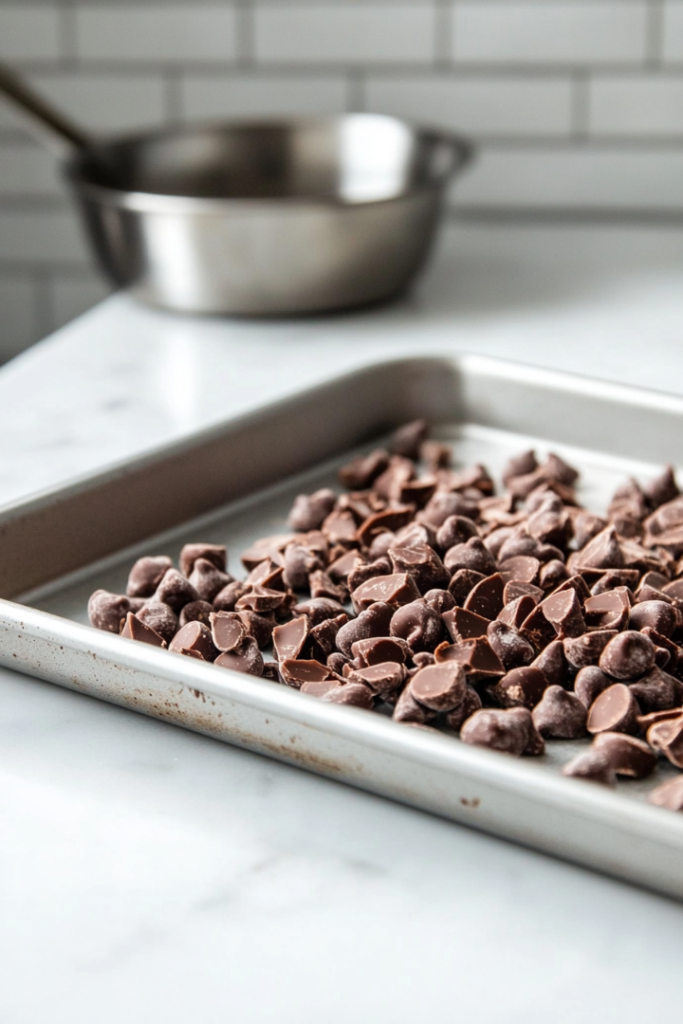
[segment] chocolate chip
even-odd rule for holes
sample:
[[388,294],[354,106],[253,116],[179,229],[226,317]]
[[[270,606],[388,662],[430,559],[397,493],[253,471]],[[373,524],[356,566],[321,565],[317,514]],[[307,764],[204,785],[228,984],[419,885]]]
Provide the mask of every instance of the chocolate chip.
[[393,547],[389,549],[389,554],[393,567],[393,572],[399,574],[408,573],[412,578],[421,595],[434,588],[446,587],[450,580],[450,576],[437,554],[432,548],[425,544],[413,547],[399,548]]
[[484,747],[515,756],[525,754],[541,754],[544,750],[543,740],[537,734],[529,711],[525,708],[515,708],[508,710],[484,709],[477,711],[463,724],[460,735],[462,741],[469,744]]
[[594,537],[583,549],[572,555],[569,561],[569,568],[575,567],[606,569],[621,568],[623,564],[623,557],[614,526],[608,526]]
[[440,615],[447,611],[452,610],[455,606],[455,601],[451,593],[447,590],[435,588],[428,591],[424,594],[424,601],[427,606],[431,608]]
[[410,686],[406,686],[398,698],[392,714],[394,721],[410,724],[415,724],[424,725],[436,718],[437,712],[431,710],[417,701],[412,694]]
[[454,662],[446,662],[421,668],[411,680],[409,685],[413,697],[421,704],[434,711],[441,712],[447,712],[452,711],[462,704],[466,690],[466,679],[465,672],[461,665]]
[[387,501],[397,503],[402,487],[415,477],[415,466],[411,460],[397,455],[392,455],[384,472],[374,481],[373,488],[374,492]]
[[501,678],[492,691],[496,699],[502,706],[507,708],[521,706],[531,709],[540,701],[548,685],[545,675],[540,670],[527,666],[513,669]]
[[648,801],[654,805],[670,810],[679,811],[683,810],[683,776],[679,776],[666,782],[657,787],[648,794]]
[[638,632],[629,630],[620,633],[609,641],[599,659],[599,666],[607,675],[620,680],[636,680],[647,673],[654,665],[655,653],[654,646],[649,638]]
[[334,652],[326,658],[326,665],[334,675],[341,676],[343,673],[344,666],[349,664],[349,660],[339,652]]
[[478,582],[468,595],[464,606],[465,610],[472,612],[489,620],[495,619],[503,607],[504,580],[500,574],[496,573]]
[[123,637],[143,642],[149,645],[164,648],[168,645],[161,635],[131,612],[128,612],[120,635]]
[[442,617],[435,611],[422,601],[416,601],[399,608],[391,618],[390,632],[392,636],[400,638],[406,641],[412,651],[432,650],[440,642],[443,632]]
[[391,436],[389,443],[390,452],[409,458],[414,459],[418,457],[421,445],[425,441],[428,431],[428,423],[423,419],[416,419],[398,428]]
[[562,641],[556,640],[547,645],[531,663],[531,667],[536,668],[543,672],[548,684],[560,685],[566,688],[570,685],[569,665],[565,655],[564,647]]
[[563,767],[561,774],[566,777],[574,778],[592,782],[614,788],[616,784],[616,775],[605,752],[594,749],[590,749],[578,754]]
[[647,713],[670,709],[679,705],[683,699],[683,684],[678,680],[657,666],[655,666],[637,682],[630,685],[630,689],[637,701],[642,713]]
[[431,526],[414,521],[406,526],[401,528],[396,532],[393,546],[398,548],[413,547],[424,545],[428,545],[434,549],[436,546],[436,532]]
[[598,664],[606,646],[618,633],[614,630],[598,630],[587,633],[580,637],[567,639],[563,641],[565,655],[569,664],[575,669],[580,669]]
[[591,706],[588,713],[587,728],[590,733],[595,734],[601,732],[619,732],[634,733],[637,728],[636,717],[640,712],[637,702],[629,687],[622,683],[618,683],[610,686],[597,697]]
[[349,510],[341,511],[333,510],[325,519],[321,525],[321,529],[330,544],[352,545],[356,542],[357,530],[355,519],[353,515]]
[[631,736],[616,732],[612,733],[608,732],[596,735],[592,745],[594,749],[604,753],[616,775],[632,778],[640,779],[648,776],[655,770],[657,758],[647,744]]
[[372,693],[387,699],[402,686],[406,678],[406,670],[404,665],[392,660],[368,665],[359,669],[352,670],[347,677],[348,683],[359,682],[369,687]]
[[182,628],[190,622],[198,621],[208,626],[210,621],[210,616],[214,610],[212,604],[201,600],[196,602],[192,602],[184,606],[180,613],[178,621],[180,627]]
[[672,764],[679,768],[683,768],[683,714],[679,717],[651,725],[647,732],[648,743],[656,750],[661,752]]
[[668,464],[661,473],[643,487],[643,491],[652,508],[656,508],[676,498],[680,492],[676,482],[673,468]]
[[309,619],[311,625],[314,626],[327,619],[335,618],[346,610],[339,602],[329,598],[310,598],[312,599],[302,601],[295,605],[292,610],[295,615],[306,615]]
[[506,484],[513,478],[527,475],[534,472],[538,468],[538,464],[534,450],[528,450],[510,458],[503,468],[502,475],[503,482]]
[[[424,509],[418,513],[418,521],[427,523],[437,529],[446,523],[448,518],[454,516],[466,518],[472,520],[477,517],[477,507],[475,503],[467,499],[460,494],[441,490],[437,490]],[[446,545],[439,541],[439,546],[445,549]],[[471,535],[475,536],[478,532],[475,528]]]
[[596,583],[591,587],[591,595],[597,596],[618,588],[631,588],[637,585],[640,574],[637,569],[614,569],[604,571],[600,576]]
[[365,666],[369,666],[389,662],[395,662],[404,665],[410,654],[409,646],[402,640],[388,637],[375,637],[361,640],[352,644],[352,652],[354,659],[358,659]]
[[239,580],[225,586],[214,598],[213,605],[214,609],[218,611],[233,611],[238,600],[250,591],[250,587]]
[[199,653],[204,661],[213,662],[219,653],[212,640],[212,633],[206,625],[197,621],[193,621],[182,627],[175,636],[169,646],[169,650],[186,654]]
[[174,612],[167,604],[154,600],[149,600],[136,614],[137,618],[159,634],[168,644],[178,630],[178,619]]
[[165,603],[177,614],[185,604],[199,600],[199,596],[191,583],[174,568],[168,568],[158,585],[153,597],[156,602]]
[[580,636],[586,632],[586,626],[580,602],[576,593],[572,588],[564,591],[557,592],[542,601],[539,607],[547,619],[553,626],[557,634],[562,638],[571,638]]
[[666,584],[662,589],[664,594],[676,600],[683,601],[683,579],[679,579]]
[[456,641],[477,637],[486,636],[489,620],[463,608],[456,607],[442,615],[442,620],[451,636]]
[[251,586],[249,591],[237,600],[235,604],[235,611],[246,610],[255,612],[259,614],[267,613],[279,608],[286,601],[286,595],[283,591],[274,590],[261,586]]
[[564,562],[557,559],[551,559],[542,566],[539,575],[539,584],[546,593],[552,591],[569,577],[568,571]]
[[279,663],[280,674],[284,682],[293,688],[299,689],[304,682],[315,681],[319,682],[330,678],[330,671],[327,666],[313,659],[285,659]]
[[464,722],[483,706],[480,696],[472,686],[468,684],[465,690],[465,694],[461,704],[451,711],[446,714],[445,719],[447,726],[451,729],[459,732]]
[[498,621],[502,622],[517,629],[519,629],[528,616],[533,612],[536,604],[531,596],[524,595],[503,606],[497,617]]
[[234,580],[230,575],[220,570],[209,560],[202,558],[196,558],[188,582],[194,587],[199,600],[211,603],[220,591]]
[[487,576],[492,575],[496,570],[495,560],[479,537],[473,537],[464,543],[456,544],[447,551],[443,561],[445,566],[449,573],[454,574],[460,569],[469,569]]
[[504,623],[498,619],[488,624],[486,634],[492,648],[507,671],[530,664],[535,659],[535,651],[531,644],[521,635],[517,629]]
[[237,614],[245,627],[248,635],[253,637],[261,651],[271,643],[274,623],[270,617],[260,615],[250,610],[240,610]]
[[[295,590],[304,590],[308,583],[309,574],[316,570],[324,568],[324,563],[319,553],[301,544],[293,543],[285,547],[284,556],[283,583]],[[356,552],[349,552],[346,557],[351,557],[355,563],[358,557]]]
[[448,590],[453,598],[456,605],[460,606],[464,605],[468,595],[477,583],[486,578],[483,574],[467,569],[461,569],[456,572],[451,579],[448,586]]
[[477,527],[471,519],[460,515],[449,515],[439,527],[436,534],[436,542],[440,549],[446,551],[457,545],[465,543],[473,537],[478,537],[479,533]]
[[342,684],[337,679],[328,679],[328,680],[304,682],[301,686],[299,692],[319,698],[323,697],[333,689],[341,687]]
[[352,490],[361,490],[370,486],[373,482],[386,468],[389,462],[389,453],[383,449],[377,449],[366,456],[361,456],[351,461],[339,470],[339,478],[342,485]]
[[612,680],[596,665],[590,665],[580,669],[574,681],[574,692],[585,708],[589,709],[598,696],[612,684]]
[[543,737],[550,738],[576,739],[586,735],[586,727],[587,711],[583,704],[576,695],[569,692],[559,685],[550,685],[545,691],[540,701],[533,710],[532,715],[535,726]]
[[274,649],[279,662],[298,658],[303,649],[309,634],[309,619],[303,615],[275,627],[272,636]]
[[354,642],[371,637],[389,636],[390,623],[395,610],[390,606],[378,601],[339,629],[336,639],[338,650],[349,659],[352,655],[352,646]]
[[419,456],[421,460],[425,463],[430,470],[436,470],[440,468],[446,468],[451,465],[452,453],[450,445],[441,442],[430,440],[426,440],[420,445]]
[[324,570],[316,570],[310,574],[308,585],[312,598],[328,597],[341,602],[345,599],[347,592],[346,586],[341,585],[336,585]]
[[505,606],[521,597],[530,596],[536,605],[543,599],[545,595],[543,590],[537,586],[519,581],[507,581],[505,585],[503,598]]
[[336,494],[328,488],[323,488],[309,495],[301,494],[297,496],[288,517],[288,524],[293,530],[306,531],[318,529],[332,510],[336,501]]
[[[353,548],[343,554],[328,565],[327,571],[330,576],[335,582],[347,584],[348,578],[357,566],[364,564],[365,560],[361,554]],[[285,567],[285,582],[290,586],[294,586],[287,579],[287,570]],[[308,572],[313,570],[307,570],[306,577]]]
[[326,660],[336,650],[336,640],[340,629],[349,622],[349,616],[344,612],[334,618],[324,620],[311,628],[309,634],[309,639],[312,656],[318,660]]
[[542,609],[539,604],[524,621],[520,629],[521,634],[534,646],[537,651],[541,651],[550,643],[556,640],[557,634],[554,627],[547,619]]
[[367,581],[353,591],[351,597],[354,608],[357,612],[363,611],[378,602],[385,603],[395,607],[407,604],[419,598],[420,593],[411,575],[407,573],[395,573],[388,576],[376,577]]
[[435,649],[434,654],[437,663],[448,661],[456,661],[463,666],[467,674],[483,678],[503,675],[505,670],[500,660],[493,650],[486,637],[479,637],[452,644],[442,643]]
[[261,587],[270,590],[281,591],[285,591],[285,585],[283,577],[284,573],[283,566],[269,558],[264,560],[252,569],[248,575],[245,582],[252,587]]
[[145,556],[136,561],[130,571],[126,590],[126,594],[130,597],[151,597],[167,570],[174,566],[169,556]]
[[119,634],[122,622],[131,610],[130,599],[125,595],[118,595],[101,589],[94,592],[88,600],[88,615],[91,626],[101,630]]
[[373,694],[369,687],[363,684],[354,682],[349,682],[343,685],[329,689],[321,698],[324,702],[346,705],[370,710],[374,707]]
[[589,628],[608,630],[621,630],[628,621],[631,610],[630,592],[625,588],[617,588],[586,599],[584,607],[586,623]]
[[635,630],[639,630],[646,626],[650,626],[665,637],[671,637],[680,622],[680,616],[672,605],[663,601],[649,600],[636,604],[630,611],[629,628]]

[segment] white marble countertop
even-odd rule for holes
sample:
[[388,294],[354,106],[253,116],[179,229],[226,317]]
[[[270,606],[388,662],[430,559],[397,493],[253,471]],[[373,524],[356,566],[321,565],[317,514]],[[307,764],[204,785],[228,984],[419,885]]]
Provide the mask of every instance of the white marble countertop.
[[[0,671],[0,1018],[3,1024],[236,1021],[240,1024],[435,1021],[516,1022],[637,1021],[678,1010],[683,906],[400,806],[9,671]],[[410,353],[459,350],[481,353],[683,393],[683,232],[671,229],[573,226],[452,226],[444,233],[437,259],[412,296],[394,307],[334,318],[262,323],[171,316],[139,307],[124,297],[114,297],[0,370],[0,503],[14,501],[370,360]]]

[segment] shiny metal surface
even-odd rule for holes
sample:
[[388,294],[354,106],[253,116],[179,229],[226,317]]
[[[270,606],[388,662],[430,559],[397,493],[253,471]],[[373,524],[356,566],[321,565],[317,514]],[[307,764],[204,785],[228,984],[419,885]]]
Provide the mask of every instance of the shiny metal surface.
[[112,281],[147,302],[177,310],[254,315],[292,314],[343,308],[382,300],[402,291],[421,268],[429,252],[446,185],[452,175],[469,159],[470,148],[461,140],[436,132],[414,128],[394,118],[362,114],[288,122],[197,126],[124,139],[72,157],[66,171],[101,264]]
[[0,664],[458,821],[683,899],[683,817],[646,804],[647,791],[674,768],[660,767],[654,779],[623,781],[614,792],[559,776],[559,766],[589,741],[554,741],[543,758],[518,761],[429,730],[412,729],[367,711],[330,705],[265,680],[248,677],[94,630],[85,625],[87,596],[98,586],[121,592],[131,563],[141,553],[177,553],[188,539],[228,544],[233,572],[239,572],[239,553],[258,536],[281,531],[295,494],[335,482],[335,469],[356,445],[371,445],[378,435],[402,420],[424,415],[435,424],[435,434],[453,444],[458,464],[482,461],[497,475],[510,454],[532,444],[542,453],[550,446],[582,469],[581,497],[598,510],[606,505],[615,485],[630,475],[649,477],[664,460],[683,466],[683,398],[472,356],[406,359],[374,365],[210,429],[106,472],[0,511],[0,594],[13,600],[0,600]]

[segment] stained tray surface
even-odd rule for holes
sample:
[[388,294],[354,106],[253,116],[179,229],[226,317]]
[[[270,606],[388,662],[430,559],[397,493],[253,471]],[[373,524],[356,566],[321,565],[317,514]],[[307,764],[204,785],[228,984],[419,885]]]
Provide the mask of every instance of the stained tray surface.
[[[287,515],[297,494],[311,492],[320,487],[331,487],[341,493],[337,475],[338,468],[355,456],[385,442],[387,438],[379,437],[373,443],[350,451],[288,481],[230,505],[193,523],[150,539],[103,564],[89,567],[70,581],[59,582],[25,597],[26,603],[38,609],[82,623],[87,623],[87,601],[91,593],[99,587],[123,594],[130,565],[140,554],[169,554],[177,565],[182,544],[196,540],[227,545],[229,555],[228,570],[239,579],[247,575],[240,561],[240,554],[260,537],[287,532]],[[508,458],[530,447],[534,447],[541,461],[550,450],[560,455],[581,472],[577,494],[578,500],[592,511],[604,512],[616,487],[631,475],[643,481],[655,475],[662,466],[550,442],[542,438],[489,428],[470,423],[448,424],[432,424],[430,437],[449,443],[453,452],[453,464],[457,468],[480,462],[489,468],[499,489],[501,471]],[[548,740],[544,757],[528,759],[529,766],[556,772],[579,751],[589,747],[590,740],[568,741]],[[658,772],[646,780],[617,781],[618,792],[631,799],[645,801],[651,788],[680,773],[660,758]],[[297,698],[308,701],[316,699],[297,693]],[[461,743],[455,735],[452,742]]]

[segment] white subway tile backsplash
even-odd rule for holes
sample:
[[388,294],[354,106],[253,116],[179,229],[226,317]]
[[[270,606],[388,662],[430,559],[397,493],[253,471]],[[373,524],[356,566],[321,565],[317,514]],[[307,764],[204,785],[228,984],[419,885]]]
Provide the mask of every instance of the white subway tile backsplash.
[[73,320],[110,294],[112,289],[101,276],[86,267],[77,273],[57,271],[51,275],[48,285],[50,329],[55,330]]
[[640,75],[636,76],[596,76],[591,82],[589,88],[589,128],[591,133],[605,137],[624,135],[634,136],[669,135],[683,135],[683,76]]
[[56,4],[48,4],[37,6],[19,3],[0,4],[0,59],[13,61],[18,60],[33,60],[56,59],[60,57],[59,8]]
[[342,112],[346,107],[347,83],[343,75],[273,76],[264,75],[204,76],[186,75],[181,85],[181,102],[183,116],[191,118],[205,118],[283,116]]
[[166,116],[164,84],[161,75],[145,74],[125,75],[101,74],[74,71],[66,73],[48,74],[38,74],[27,76],[30,82],[56,104],[93,132],[122,131],[164,122]]
[[0,209],[0,263],[14,261],[18,264],[32,264],[40,266],[65,263],[86,264],[90,261],[84,238],[71,208],[55,209],[37,208],[33,210],[8,208],[3,205]]
[[644,59],[646,31],[646,0],[576,0],[572,2],[533,2],[466,0],[453,4],[453,56],[458,62],[545,63],[595,64],[615,62],[638,63]]
[[125,60],[153,63],[157,61],[225,61],[234,59],[236,43],[236,26],[235,11],[232,5],[223,3],[210,5],[178,4],[160,4],[128,6],[82,7],[76,13],[77,54],[82,58],[90,60]]
[[255,7],[255,47],[258,60],[279,63],[338,62],[357,64],[372,62],[422,63],[433,61],[435,53],[435,6],[417,1],[398,3],[379,3],[373,2],[316,4],[262,3],[257,1]]
[[500,76],[480,77],[457,77],[452,75],[410,76],[371,76],[366,81],[366,97],[368,109],[444,126],[476,135],[497,135],[508,136],[523,135],[560,136],[569,134],[572,118],[572,84],[569,78],[528,78]]
[[57,161],[49,152],[35,144],[29,143],[10,143],[0,145],[0,198],[15,196],[57,196],[63,193],[63,184],[60,177]]
[[663,25],[664,35],[663,57],[665,61],[676,62],[683,62],[683,3],[679,0],[665,0]]
[[40,339],[40,326],[38,312],[38,296],[35,275],[24,272],[11,271],[0,273],[0,362],[6,361]]
[[645,150],[633,148],[572,148],[515,150],[491,148],[483,150],[472,169],[455,184],[452,194],[454,205],[461,207],[515,208],[550,208],[645,209],[670,210],[683,208],[683,152],[669,147]]

